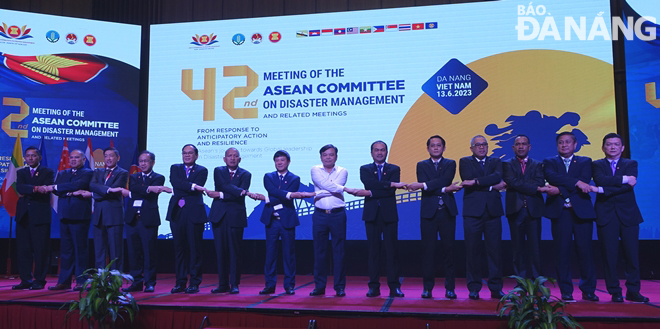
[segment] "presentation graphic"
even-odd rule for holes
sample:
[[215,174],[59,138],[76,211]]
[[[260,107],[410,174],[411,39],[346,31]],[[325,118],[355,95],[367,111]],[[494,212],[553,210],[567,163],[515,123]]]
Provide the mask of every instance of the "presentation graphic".
[[[0,10],[0,79],[0,97],[2,101],[2,131],[0,137],[2,148],[0,156],[0,180],[2,184],[2,207],[0,211],[0,236],[8,236],[10,215],[14,216],[16,195],[14,188],[15,171],[23,165],[22,154],[28,146],[40,147],[43,156],[42,165],[55,169],[67,167],[68,161],[65,150],[79,149],[87,153],[88,166],[94,168],[103,167],[103,149],[112,145],[119,150],[121,158],[119,165],[128,169],[132,164],[137,142],[137,113],[139,84],[140,26],[102,22],[4,10]],[[52,236],[59,237],[59,221],[53,221]]]
[[[489,155],[509,159],[514,135],[530,135],[533,157],[539,160],[556,154],[555,137],[558,132],[570,130],[578,137],[580,155],[601,158],[600,138],[616,128],[609,4],[606,0],[583,1],[579,7],[566,0],[542,2],[502,1],[279,17],[156,25],[151,28],[148,147],[157,157],[156,171],[168,175],[170,164],[181,163],[181,148],[188,142],[200,149],[197,163],[210,169],[224,165],[223,154],[230,146],[239,150],[242,160],[239,165],[252,173],[251,192],[265,193],[262,180],[264,173],[275,171],[272,156],[280,148],[291,153],[290,170],[301,177],[301,191],[313,191],[310,168],[320,163],[319,150],[324,144],[333,144],[339,149],[337,164],[348,169],[348,187],[363,188],[359,178],[359,166],[371,162],[370,143],[381,139],[389,145],[388,161],[401,167],[401,181],[416,182],[416,162],[429,158],[425,140],[438,133],[448,142],[444,156],[455,160],[470,154],[469,141],[474,135],[484,135],[489,141]],[[399,238],[419,240],[420,192],[397,191],[400,221]],[[348,220],[347,238],[366,239],[362,215],[363,199],[346,194]],[[266,231],[258,219],[265,204],[248,199],[248,222],[245,239],[263,239]],[[311,239],[313,199],[295,200],[301,224],[296,233],[298,239]],[[214,46],[190,47],[190,37],[203,34],[218,35]],[[160,226],[161,238],[171,238],[168,225]],[[462,238],[462,217],[458,214],[457,238]],[[160,196],[161,212],[167,209],[168,196]],[[545,221],[544,239],[550,238],[549,221]],[[213,238],[207,226],[204,238]],[[456,196],[461,209],[462,191]],[[211,177],[204,186],[214,187]]]

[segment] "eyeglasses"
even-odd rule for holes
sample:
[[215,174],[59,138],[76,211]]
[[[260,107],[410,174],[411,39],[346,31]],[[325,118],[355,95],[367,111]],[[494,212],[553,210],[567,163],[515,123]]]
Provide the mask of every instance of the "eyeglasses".
[[483,147],[488,147],[488,143],[480,143],[478,144],[473,144],[472,146],[476,148]]

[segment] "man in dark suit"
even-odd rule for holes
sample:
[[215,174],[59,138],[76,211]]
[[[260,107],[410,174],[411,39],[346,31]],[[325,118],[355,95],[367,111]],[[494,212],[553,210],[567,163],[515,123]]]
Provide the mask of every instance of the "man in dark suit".
[[277,241],[281,239],[284,268],[284,285],[285,293],[289,295],[295,294],[296,257],[295,252],[295,228],[300,224],[293,200],[297,198],[314,197],[315,193],[298,192],[300,185],[300,177],[288,171],[290,156],[288,152],[281,150],[275,153],[273,158],[275,165],[276,171],[264,175],[264,186],[269,195],[263,199],[266,203],[260,219],[266,229],[266,259],[264,268],[265,278],[265,288],[258,294],[274,294],[277,281],[277,266],[278,250]]
[[624,253],[627,294],[625,299],[636,302],[649,302],[648,298],[640,294],[639,245],[639,225],[643,220],[637,204],[633,188],[637,183],[638,167],[637,161],[629,159],[621,158],[624,147],[621,136],[611,132],[604,137],[602,149],[605,154],[605,158],[593,162],[592,166],[594,182],[599,186],[595,189],[597,193],[595,205],[595,209],[597,216],[597,231],[604,255],[604,271],[607,290],[612,296],[612,302],[623,302],[623,297],[617,273],[617,267],[620,237]]
[[155,156],[152,152],[144,150],[139,156],[138,161],[140,172],[130,175],[129,182],[129,190],[122,189],[123,196],[129,198],[124,217],[128,251],[129,272],[134,279],[132,285],[122,291],[127,292],[141,291],[145,285],[144,292],[153,292],[156,284],[157,248],[158,227],[161,223],[158,204],[158,198],[161,192],[171,193],[173,191],[168,187],[164,186],[165,177],[153,171],[155,163]]
[[600,300],[595,294],[596,284],[596,274],[592,257],[592,243],[593,225],[596,215],[589,193],[593,187],[589,185],[592,175],[592,162],[591,158],[574,155],[577,144],[575,136],[570,132],[562,132],[556,136],[558,155],[544,160],[544,173],[546,181],[557,188],[558,192],[553,190],[546,199],[546,216],[552,220],[552,233],[557,257],[556,261],[558,281],[563,300],[573,300],[573,286],[570,268],[571,250],[574,237],[580,266],[580,282],[579,286],[584,300],[593,301]]
[[70,290],[72,274],[76,279],[75,291],[81,291],[86,278],[81,276],[84,270],[88,269],[88,238],[91,215],[91,200],[92,194],[88,189],[94,172],[90,169],[82,167],[86,159],[82,151],[77,149],[70,152],[69,159],[70,169],[58,173],[55,184],[48,187],[47,191],[55,193],[58,197],[58,217],[60,221],[60,270],[58,282],[55,286],[51,286],[48,290]]
[[[202,197],[205,190],[204,185],[207,179],[208,173],[206,168],[195,163],[198,157],[198,149],[192,144],[186,144],[182,149],[183,164],[173,164],[170,169],[170,179],[173,189],[173,195],[169,202],[166,220],[170,222],[170,226],[174,242],[176,283],[170,293],[197,293],[202,279],[201,267],[202,259],[202,246],[204,225],[207,221],[206,209]],[[190,276],[190,285],[186,288],[188,280],[188,272]]]
[[[43,289],[46,283],[46,275],[48,270],[51,218],[50,193],[46,192],[46,186],[53,185],[54,175],[54,170],[40,165],[41,151],[35,147],[31,146],[26,149],[24,156],[25,161],[28,166],[17,171],[17,182],[16,186],[19,197],[17,204],[17,210],[15,219],[17,223],[16,230],[16,235],[18,266],[21,283],[12,287],[13,290],[29,289],[34,290]],[[35,265],[34,282],[32,270],[33,260]]]
[[445,273],[445,297],[451,299],[457,298],[455,291],[455,273],[454,248],[457,208],[454,193],[462,188],[458,183],[452,183],[456,172],[456,164],[454,160],[442,157],[446,146],[445,139],[438,135],[434,135],[429,138],[426,143],[430,158],[417,163],[416,172],[418,181],[407,186],[408,191],[422,189],[422,198],[420,212],[420,225],[423,250],[423,289],[422,298],[432,298],[432,292],[435,282],[435,253],[438,234],[441,240]]
[[[531,146],[528,135],[519,135],[514,138],[513,152],[516,156],[502,162],[503,180],[507,184],[506,197],[506,214],[508,219],[511,236],[513,257],[514,274],[521,277],[534,279],[540,275],[541,267],[540,251],[541,231],[541,218],[545,211],[544,199],[542,193],[547,192],[549,188],[545,186],[545,182],[542,162],[528,157]],[[526,261],[531,265],[531,271],[527,272]]]
[[504,189],[505,184],[502,180],[502,165],[500,159],[487,156],[488,150],[488,143],[485,137],[479,134],[471,139],[470,144],[472,155],[460,159],[459,170],[462,181],[461,185],[464,187],[463,204],[464,229],[466,249],[466,276],[470,299],[479,299],[479,292],[482,287],[482,250],[482,235],[485,241],[488,269],[488,285],[492,298],[500,299],[503,295],[502,288],[501,253],[501,236],[502,230],[501,217],[504,213],[501,200],[500,190]]
[[90,190],[93,194],[94,201],[94,209],[92,217],[92,229],[94,241],[95,257],[95,267],[103,268],[107,265],[106,258],[109,251],[110,261],[115,260],[111,267],[115,269],[123,270],[123,230],[124,204],[121,190],[126,187],[128,179],[128,171],[117,165],[120,158],[118,150],[113,147],[108,147],[103,151],[105,168],[95,170],[90,186]]
[[251,182],[251,175],[247,170],[238,167],[241,159],[238,150],[234,148],[228,148],[223,159],[227,166],[215,167],[214,174],[215,191],[207,191],[208,195],[214,198],[209,215],[209,222],[211,220],[218,265],[219,285],[210,292],[215,293],[228,292],[232,294],[239,294],[240,270],[239,265],[240,251],[244,230],[247,225],[247,216],[245,204],[245,198]]
[[385,162],[388,153],[386,144],[382,141],[377,141],[371,144],[371,155],[374,162],[360,166],[360,177],[365,189],[371,192],[365,198],[362,218],[365,223],[366,234],[369,247],[369,258],[368,262],[369,278],[367,297],[375,297],[380,295],[380,263],[381,245],[385,244],[387,282],[390,289],[390,297],[404,297],[399,279],[399,270],[397,260],[398,216],[395,193],[397,188],[402,188],[406,185],[400,182],[400,170],[399,166]]

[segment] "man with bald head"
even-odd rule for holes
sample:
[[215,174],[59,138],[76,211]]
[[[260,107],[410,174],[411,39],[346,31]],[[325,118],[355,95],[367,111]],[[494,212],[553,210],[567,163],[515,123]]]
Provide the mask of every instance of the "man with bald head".
[[76,149],[70,152],[69,159],[70,168],[59,173],[54,184],[48,187],[48,191],[52,192],[58,196],[58,217],[60,221],[60,253],[61,267],[58,282],[55,286],[51,286],[48,290],[70,290],[72,274],[76,276],[76,284],[73,290],[80,291],[86,279],[80,275],[88,268],[88,238],[91,216],[91,201],[92,193],[88,190],[93,174],[93,170],[83,167],[86,158],[81,150]]
[[239,151],[233,147],[226,150],[223,158],[226,165],[214,168],[214,175],[215,191],[207,191],[208,196],[214,198],[209,216],[214,236],[214,241],[218,264],[218,270],[219,280],[218,287],[212,289],[211,293],[221,293],[228,292],[232,294],[239,294],[240,274],[239,264],[240,248],[243,238],[244,229],[247,225],[247,216],[245,202],[245,197],[248,193],[251,181],[251,173],[239,166],[241,159]]

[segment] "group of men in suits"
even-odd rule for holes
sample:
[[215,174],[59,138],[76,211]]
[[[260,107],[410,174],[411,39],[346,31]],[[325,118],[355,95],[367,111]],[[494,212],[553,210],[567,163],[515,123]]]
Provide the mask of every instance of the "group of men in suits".
[[[122,234],[125,225],[129,255],[129,268],[136,281],[124,291],[153,291],[156,283],[156,239],[160,220],[157,202],[160,192],[172,193],[167,213],[174,242],[176,283],[171,292],[197,293],[201,282],[202,241],[205,222],[211,222],[218,265],[218,285],[211,293],[239,293],[240,275],[240,250],[247,221],[245,197],[266,202],[260,221],[265,225],[267,252],[264,269],[266,285],[260,294],[274,294],[277,282],[276,263],[280,239],[284,264],[284,289],[286,294],[295,294],[295,229],[299,222],[293,199],[314,198],[313,228],[314,248],[314,288],[310,296],[326,295],[328,241],[332,241],[334,288],[337,297],[345,296],[344,244],[346,237],[346,214],[344,192],[365,198],[363,216],[369,249],[368,269],[369,279],[367,297],[380,296],[380,248],[385,247],[387,283],[392,297],[403,297],[397,264],[398,216],[396,204],[396,189],[421,190],[420,225],[423,248],[423,298],[431,298],[435,282],[435,245],[439,236],[442,243],[446,298],[456,299],[454,250],[457,209],[454,193],[463,189],[463,220],[466,248],[467,285],[470,299],[478,299],[482,284],[483,238],[486,250],[488,285],[492,298],[502,298],[501,239],[501,216],[506,214],[511,232],[514,271],[517,276],[534,278],[541,275],[540,244],[542,215],[551,219],[559,286],[564,300],[573,300],[570,264],[572,244],[574,240],[580,265],[580,287],[583,300],[596,301],[596,277],[592,255],[593,223],[595,219],[603,252],[606,284],[614,302],[624,301],[616,270],[620,238],[622,242],[626,267],[626,299],[638,302],[649,301],[640,292],[638,249],[639,224],[643,221],[632,189],[637,181],[637,161],[621,158],[624,148],[621,136],[611,133],[603,138],[604,159],[592,162],[590,158],[574,155],[578,140],[569,132],[561,132],[556,138],[558,154],[541,162],[529,157],[531,146],[529,136],[516,135],[513,147],[514,157],[503,161],[488,155],[488,140],[479,134],[470,140],[471,155],[460,159],[458,168],[462,182],[453,182],[457,170],[456,161],[442,157],[447,145],[440,135],[431,136],[426,143],[430,158],[417,163],[417,182],[400,182],[400,167],[386,162],[388,150],[385,142],[377,141],[371,144],[372,163],[361,166],[359,175],[365,189],[345,187],[349,171],[336,165],[338,149],[330,143],[319,150],[321,163],[310,170],[315,192],[299,192],[301,178],[288,170],[292,158],[287,151],[277,151],[273,157],[275,171],[265,174],[263,182],[268,195],[249,192],[251,173],[239,166],[241,159],[238,149],[228,148],[223,159],[226,165],[214,168],[214,190],[204,188],[209,170],[197,164],[198,150],[192,143],[182,147],[183,163],[171,165],[170,172],[171,189],[164,185],[165,177],[154,172],[155,154],[144,150],[138,159],[141,172],[131,175],[126,189],[127,172],[116,166],[120,156],[115,148],[104,149],[105,169],[90,170],[83,167],[85,159],[80,149],[70,153],[70,169],[59,173],[53,183],[53,170],[39,166],[41,154],[33,146],[24,151],[27,167],[18,171],[17,188],[21,196],[16,217],[21,281],[14,289],[43,289],[47,270],[50,223],[49,192],[58,195],[61,242],[62,266],[58,283],[49,290],[70,289],[72,275],[76,274],[76,290],[82,289],[82,272],[87,261],[87,237],[91,223],[94,236],[96,267],[104,267],[107,252],[119,268],[123,252]],[[203,194],[213,198],[209,216],[204,206]],[[501,192],[506,189],[506,211],[502,207]],[[130,201],[124,212],[122,195]],[[589,193],[597,193],[595,208]],[[34,277],[30,272],[33,259],[35,263]],[[91,198],[96,200],[92,216]]]

